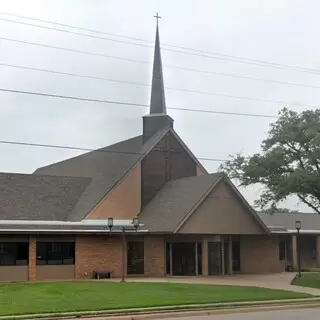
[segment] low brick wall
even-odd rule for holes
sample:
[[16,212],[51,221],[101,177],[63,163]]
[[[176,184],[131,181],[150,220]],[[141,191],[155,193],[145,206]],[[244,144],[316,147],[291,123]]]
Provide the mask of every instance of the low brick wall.
[[284,261],[279,261],[279,249],[278,236],[265,235],[267,236],[241,236],[240,243],[241,269],[241,273],[249,273],[253,274],[262,273],[276,273],[285,271],[285,265]]
[[113,277],[121,277],[122,273],[122,240],[120,236],[96,235],[81,235],[76,237],[75,258],[75,278],[92,278],[95,270],[106,270],[112,272]]

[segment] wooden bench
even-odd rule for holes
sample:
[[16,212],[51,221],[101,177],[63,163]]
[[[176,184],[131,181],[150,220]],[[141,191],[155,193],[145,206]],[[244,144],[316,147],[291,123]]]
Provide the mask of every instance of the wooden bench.
[[111,278],[111,276],[112,272],[110,271],[94,271],[94,278],[97,279],[102,279]]

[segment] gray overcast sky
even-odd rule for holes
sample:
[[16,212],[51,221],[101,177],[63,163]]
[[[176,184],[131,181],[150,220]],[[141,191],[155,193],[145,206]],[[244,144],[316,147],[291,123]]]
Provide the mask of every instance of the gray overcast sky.
[[[163,49],[168,44],[290,65],[320,70],[320,21],[318,17],[320,2],[316,0],[207,0],[156,0],[49,0],[0,0],[0,11],[49,20],[154,41],[155,27],[154,14],[158,11],[162,17],[160,24],[160,37]],[[0,140],[12,140],[37,143],[69,145],[87,148],[98,148],[141,133],[142,127],[141,116],[148,112],[146,108],[63,100],[6,93],[0,93]],[[197,73],[165,67],[170,65],[219,72],[320,86],[320,75],[237,63],[162,50],[165,83],[167,87],[205,91],[225,94],[286,101],[286,106],[299,111],[306,108],[291,105],[295,103],[320,105],[318,89],[260,82],[202,73]],[[226,159],[229,154],[241,151],[248,155],[259,151],[261,141],[265,138],[271,119],[208,114],[170,110],[170,114],[175,120],[175,129],[197,157]],[[0,63],[8,63],[150,84],[152,65],[86,55],[15,43],[0,39]],[[75,95],[94,98],[149,104],[149,87],[137,86],[22,70],[0,66],[0,87],[65,95]],[[0,36],[152,62],[153,49],[144,47],[90,38],[44,29],[0,21]],[[274,115],[285,105],[191,93],[182,91],[166,90],[167,107],[210,109],[220,111],[269,114]],[[6,145],[0,145],[0,171],[30,173],[38,167],[79,154],[75,151]],[[251,188],[242,191],[251,204],[257,196],[259,188]],[[215,172],[220,163],[203,161],[204,166],[211,172]],[[290,207],[306,210],[301,204],[297,207],[295,199],[291,199],[284,204]],[[50,25],[6,16],[0,14],[0,18],[14,19],[37,24]]]

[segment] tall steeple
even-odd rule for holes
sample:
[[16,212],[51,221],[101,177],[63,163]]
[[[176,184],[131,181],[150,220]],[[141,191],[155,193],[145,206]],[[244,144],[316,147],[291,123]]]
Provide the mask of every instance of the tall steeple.
[[156,36],[154,52],[153,70],[152,81],[151,95],[150,108],[150,114],[166,114],[166,106],[165,99],[164,84],[162,68],[161,54],[160,47],[159,31],[158,24],[158,19],[160,18],[157,12],[156,19],[157,19],[156,32]]
[[151,91],[150,108],[149,114],[143,117],[143,141],[146,141],[157,132],[162,129],[166,127],[173,128],[173,119],[167,115],[166,111],[165,94],[163,76],[160,46],[158,19],[161,18],[158,14],[154,17],[157,19],[156,34],[154,54],[153,68],[152,81]]

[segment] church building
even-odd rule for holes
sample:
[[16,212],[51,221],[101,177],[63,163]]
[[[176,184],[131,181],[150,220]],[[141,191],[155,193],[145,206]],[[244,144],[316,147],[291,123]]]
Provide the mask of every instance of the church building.
[[[39,168],[32,174],[0,173],[0,281],[25,281],[93,278],[97,276],[108,276],[116,278],[136,276],[146,277],[230,275],[237,273],[271,273],[282,272],[290,266],[295,269],[297,262],[297,245],[293,217],[275,224],[274,217],[257,214],[225,174],[221,173],[208,173],[174,129],[174,120],[167,114],[160,47],[159,32],[157,26],[154,55],[150,110],[142,119],[142,134],[103,148]],[[317,221],[310,224],[309,237],[312,233],[315,250],[311,249],[311,244],[306,244],[310,260],[316,267],[320,262],[320,225],[318,217],[314,217]]]

